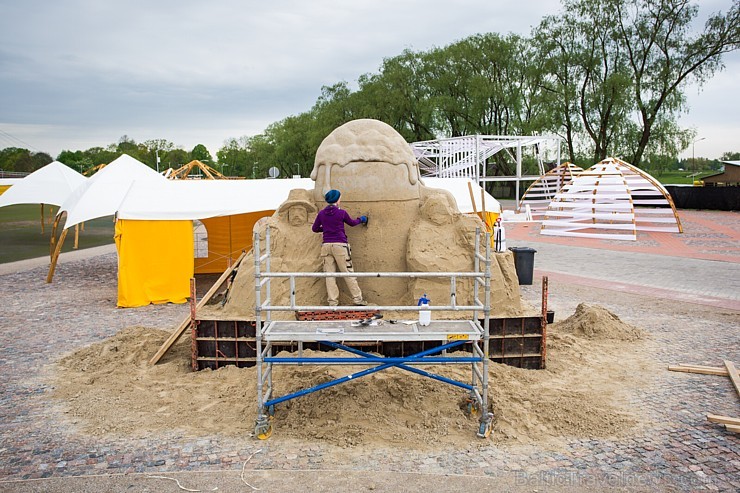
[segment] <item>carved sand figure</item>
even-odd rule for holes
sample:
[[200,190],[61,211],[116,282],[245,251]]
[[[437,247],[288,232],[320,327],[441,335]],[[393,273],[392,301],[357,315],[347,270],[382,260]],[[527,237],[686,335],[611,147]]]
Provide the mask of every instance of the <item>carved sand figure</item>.
[[[467,216],[458,212],[454,203],[444,194],[432,193],[424,202],[421,208],[421,216],[412,226],[408,239],[407,256],[409,268],[413,271],[430,271],[466,272],[474,270],[475,229],[482,226],[476,217]],[[492,283],[491,310],[492,316],[516,316],[522,312],[519,288],[511,252],[492,254]],[[450,288],[448,279],[421,278],[413,281],[410,287],[416,297],[426,293],[431,300],[439,304],[450,304]],[[461,278],[456,281],[456,303],[462,305],[474,305],[473,280]],[[454,317],[453,313],[438,313],[433,318]],[[499,282],[506,290],[494,284]],[[482,290],[479,295],[480,300],[483,295]],[[485,248],[481,241],[481,249]]]

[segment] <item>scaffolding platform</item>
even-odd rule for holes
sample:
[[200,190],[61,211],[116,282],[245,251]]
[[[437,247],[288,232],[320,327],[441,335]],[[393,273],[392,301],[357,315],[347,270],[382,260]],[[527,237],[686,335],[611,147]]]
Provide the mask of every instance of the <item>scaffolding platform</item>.
[[482,338],[482,329],[473,321],[447,320],[433,321],[427,326],[422,326],[415,321],[397,321],[391,322],[380,319],[377,325],[360,325],[356,322],[346,321],[273,321],[266,324],[262,336],[264,341],[274,343],[307,342],[329,341],[338,342],[401,341],[405,342],[424,341],[450,341],[454,340],[477,341]]

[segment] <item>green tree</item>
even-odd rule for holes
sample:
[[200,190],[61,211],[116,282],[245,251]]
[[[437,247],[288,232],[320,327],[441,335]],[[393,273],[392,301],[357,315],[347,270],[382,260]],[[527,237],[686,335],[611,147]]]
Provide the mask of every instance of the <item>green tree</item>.
[[[144,163],[155,169],[162,171],[168,167],[162,163],[166,161],[167,153],[175,149],[175,145],[171,142],[164,139],[153,139],[142,142],[141,146],[144,150],[142,158]],[[157,157],[159,157],[159,164],[157,161]]]
[[740,38],[740,24],[737,0],[726,15],[715,14],[707,22],[702,33],[691,35],[692,22],[697,14],[697,7],[690,4],[688,0],[565,0],[564,11],[560,16],[545,19],[534,33],[543,54],[549,57],[548,67],[561,66],[550,79],[549,90],[564,104],[572,111],[575,94],[580,123],[566,122],[564,132],[569,140],[569,153],[574,154],[580,126],[590,142],[594,158],[598,160],[609,154],[626,156],[627,160],[638,165],[646,154],[683,145],[689,140],[690,131],[680,130],[676,124],[678,115],[685,109],[684,87],[691,81],[702,84],[721,68],[721,58],[724,53],[737,49]]
[[722,54],[738,49],[740,45],[740,2],[736,0],[726,15],[720,13],[712,15],[706,23],[703,31],[696,36],[691,36],[691,24],[697,14],[698,7],[685,0],[663,0],[659,2],[645,0],[633,1],[609,0],[618,15],[616,35],[624,47],[634,81],[633,92],[639,116],[640,124],[631,159],[636,163],[640,162],[650,143],[661,119],[668,119],[684,108],[685,100],[682,89],[691,80],[701,85],[722,68]]
[[719,159],[721,161],[740,161],[740,152],[733,152],[729,151],[722,154]]
[[213,158],[207,148],[202,144],[197,144],[192,150],[190,154],[193,160],[197,160],[201,162],[210,166],[214,164]]
[[116,146],[115,145],[115,150],[120,153],[125,153],[135,158],[138,153],[138,147],[134,139],[131,138],[124,134],[119,140]]
[[63,163],[78,172],[82,173],[97,165],[91,158],[85,151],[76,151],[62,150],[57,158],[58,161]]
[[169,168],[176,169],[192,161],[190,153],[180,148],[175,148],[165,153],[164,156],[160,155],[160,170]]
[[564,16],[552,16],[544,18],[538,29],[534,31],[533,43],[538,52],[538,58],[542,60],[544,76],[542,82],[542,101],[545,112],[543,126],[561,136],[566,144],[568,160],[574,163],[579,161],[577,154],[577,137],[581,134],[583,127],[578,116],[578,87],[579,73],[578,32],[575,26],[565,20]]
[[385,122],[394,127],[407,141],[421,141],[435,138],[435,122],[434,109],[430,99],[430,90],[429,83],[431,76],[428,72],[428,54],[413,52],[407,49],[398,56],[384,59],[379,74],[363,74],[359,79],[361,97],[356,99],[366,118],[374,118]]
[[30,173],[54,161],[49,154],[41,152],[34,153],[27,149],[21,148],[10,147],[0,150],[0,170],[7,171],[21,172]]
[[240,137],[239,139],[235,138],[230,138],[226,140],[223,147],[217,151],[217,157],[218,161],[221,166],[221,172],[228,176],[246,176],[248,147],[248,141],[247,137]]

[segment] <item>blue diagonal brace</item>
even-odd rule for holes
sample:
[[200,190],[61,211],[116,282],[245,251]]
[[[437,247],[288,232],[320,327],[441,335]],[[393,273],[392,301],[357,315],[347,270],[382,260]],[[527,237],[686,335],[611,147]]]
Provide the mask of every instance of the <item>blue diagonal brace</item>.
[[[472,385],[466,384],[456,380],[437,374],[425,371],[418,368],[412,367],[402,364],[398,364],[397,367],[410,372],[435,380],[455,386],[471,391],[475,388]],[[351,353],[359,355],[366,358],[370,357],[374,358],[374,356],[366,352],[347,346],[329,341],[319,341],[321,343],[334,348],[344,350]],[[479,362],[481,358],[475,358],[475,361],[470,362]]]
[[[378,372],[394,366],[398,366],[402,363],[386,363],[337,379],[306,389],[301,390],[285,396],[270,400],[264,403],[265,408],[299,397],[340,384],[342,383]],[[419,360],[428,355],[437,353],[447,349],[459,346],[467,342],[467,340],[460,340],[449,343],[417,353],[406,358],[393,358],[397,360],[401,359],[411,363]],[[298,362],[300,358],[294,360]]]

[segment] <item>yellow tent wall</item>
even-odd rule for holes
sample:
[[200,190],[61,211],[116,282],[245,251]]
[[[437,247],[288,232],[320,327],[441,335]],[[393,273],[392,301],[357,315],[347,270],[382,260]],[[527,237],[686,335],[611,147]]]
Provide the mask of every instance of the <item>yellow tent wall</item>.
[[208,238],[208,258],[195,258],[195,274],[222,273],[240,256],[242,251],[249,251],[252,247],[252,233],[254,225],[260,218],[273,215],[274,211],[259,211],[250,213],[210,218],[201,220],[207,230]]
[[118,252],[118,307],[136,307],[150,304],[175,303],[185,303],[190,294],[190,280],[193,276],[193,232],[192,221],[187,220],[167,221],[127,220],[117,220],[115,228],[115,240]]
[[189,220],[117,220],[115,238],[119,258],[118,273],[118,307],[134,307],[164,303],[185,303],[190,294],[190,280],[194,274],[222,273],[244,252],[252,248],[252,228],[260,218],[273,215],[274,211],[269,210],[235,215],[211,218],[200,220],[206,228],[208,237],[208,258],[194,258],[193,222]]

